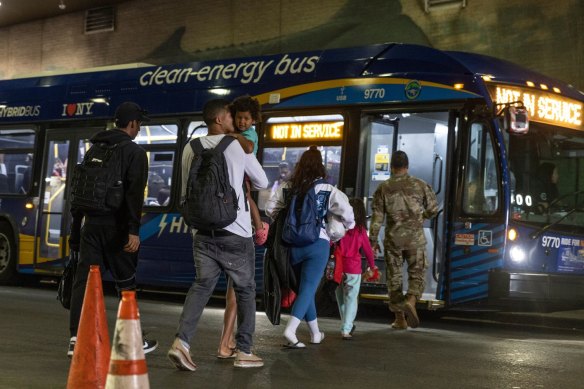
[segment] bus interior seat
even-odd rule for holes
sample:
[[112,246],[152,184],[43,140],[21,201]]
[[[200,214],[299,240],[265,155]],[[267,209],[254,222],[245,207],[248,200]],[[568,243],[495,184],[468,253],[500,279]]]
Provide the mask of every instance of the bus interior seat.
[[27,189],[23,187],[24,179],[26,173],[28,168],[30,168],[26,165],[15,165],[15,183],[14,187],[16,192],[21,193],[25,193]]

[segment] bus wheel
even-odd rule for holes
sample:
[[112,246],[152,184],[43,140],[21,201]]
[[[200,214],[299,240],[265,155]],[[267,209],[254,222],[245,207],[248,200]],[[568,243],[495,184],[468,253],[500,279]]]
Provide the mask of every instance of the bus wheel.
[[10,284],[16,282],[15,272],[16,274],[16,259],[15,246],[12,232],[7,223],[0,222],[0,284]]

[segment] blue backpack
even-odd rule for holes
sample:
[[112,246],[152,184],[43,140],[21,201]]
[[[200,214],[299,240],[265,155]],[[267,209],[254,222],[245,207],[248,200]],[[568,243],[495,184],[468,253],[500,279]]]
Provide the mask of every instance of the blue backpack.
[[286,218],[284,224],[282,234],[282,240],[288,244],[297,247],[303,247],[315,242],[319,239],[322,223],[322,219],[318,213],[317,198],[314,187],[318,184],[327,182],[321,179],[314,182],[304,196],[301,202],[297,194],[292,195]]

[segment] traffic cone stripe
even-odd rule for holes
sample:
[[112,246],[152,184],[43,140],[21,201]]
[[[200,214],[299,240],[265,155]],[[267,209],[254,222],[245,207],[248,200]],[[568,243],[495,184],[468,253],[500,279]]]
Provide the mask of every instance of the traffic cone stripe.
[[123,291],[118,311],[118,314],[112,348],[109,369],[107,376],[106,389],[145,389],[149,388],[149,382],[146,361],[144,356],[142,335],[137,304],[135,296],[135,291]]
[[140,375],[147,374],[147,367],[145,359],[140,360],[110,360],[109,373],[117,376],[134,375]]

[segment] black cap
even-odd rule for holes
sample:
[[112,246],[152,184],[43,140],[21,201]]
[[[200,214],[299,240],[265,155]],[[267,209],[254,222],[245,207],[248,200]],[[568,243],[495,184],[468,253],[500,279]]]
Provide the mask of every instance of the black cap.
[[116,110],[115,115],[115,119],[116,123],[129,123],[130,121],[137,120],[141,122],[146,122],[151,119],[147,116],[147,111],[142,109],[139,105],[133,102],[124,102],[119,105]]

